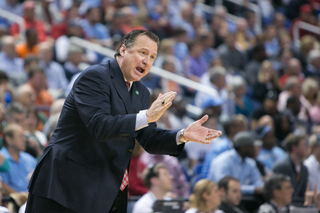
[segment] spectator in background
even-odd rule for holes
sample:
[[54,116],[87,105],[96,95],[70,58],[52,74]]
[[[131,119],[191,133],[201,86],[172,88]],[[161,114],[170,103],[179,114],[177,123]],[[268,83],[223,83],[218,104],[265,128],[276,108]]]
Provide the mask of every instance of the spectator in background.
[[273,169],[273,173],[288,175],[291,179],[291,184],[294,190],[292,195],[293,201],[300,201],[304,199],[307,187],[308,177],[308,172],[307,168],[303,164],[303,160],[307,155],[308,148],[307,144],[306,135],[297,135],[290,133],[285,139],[288,152],[289,152],[288,156],[276,163]]
[[283,91],[279,94],[279,97],[277,107],[278,111],[281,112],[285,110],[288,98],[291,96],[295,96],[299,98],[302,94],[302,90],[301,85],[299,78],[295,76],[290,76],[292,77],[289,77],[285,85],[285,87]]
[[276,57],[279,53],[280,49],[279,48],[279,42],[277,36],[276,30],[277,30],[274,25],[269,25],[266,29],[265,40],[266,38],[264,45],[265,43],[265,49],[268,56],[268,57],[272,58]]
[[312,77],[309,77],[305,79],[302,84],[302,95],[300,98],[302,108],[299,113],[299,118],[304,121],[308,121],[312,118],[310,118],[310,113],[309,113],[313,105],[314,106],[315,105],[319,89],[319,82]]
[[[25,27],[26,30],[31,29],[35,29],[37,33],[37,38],[40,42],[45,41],[47,36],[46,35],[44,23],[40,20],[37,20],[35,16],[35,2],[31,0],[27,0],[23,2],[23,16]],[[17,23],[13,23],[11,26],[10,31],[11,35],[15,37],[17,40],[21,39],[23,38],[19,38],[19,26]]]
[[128,190],[129,196],[141,196],[147,193],[149,191],[148,190],[144,184],[142,174],[146,166],[140,159],[141,155],[144,151],[140,144],[136,141],[135,144],[132,154],[130,165],[129,182],[128,186],[129,186]]
[[145,186],[148,188],[148,192],[139,199],[134,206],[132,213],[148,213],[153,212],[153,205],[156,200],[170,200],[171,198],[165,195],[173,189],[172,179],[172,176],[167,169],[166,166],[160,163],[161,164],[152,164],[146,168],[143,172],[143,178]]
[[202,179],[204,180],[199,180],[194,187],[193,192],[189,199],[191,208],[185,212],[188,213],[195,213],[199,212],[208,213],[223,213],[223,211],[219,210],[218,209],[218,208],[221,203],[220,193],[219,190],[218,186],[214,182],[207,179]]
[[112,40],[109,33],[108,29],[104,25],[100,23],[101,19],[101,9],[98,7],[92,7],[87,10],[86,14],[86,18],[82,20],[82,27],[86,35],[90,41],[94,42],[107,47],[111,47],[112,45]]
[[47,116],[49,114],[48,111],[50,106],[53,102],[53,99],[47,90],[47,80],[44,72],[42,68],[38,67],[34,67],[29,70],[29,79],[27,83],[26,84],[31,86],[35,93],[36,97],[35,105],[39,108],[39,110],[44,112]]
[[44,24],[46,34],[49,35],[51,35],[52,30],[52,26],[57,24],[63,21],[63,17],[60,10],[59,9],[55,3],[51,0],[40,0],[36,3],[35,8],[35,15],[38,20],[42,20]]
[[241,185],[238,179],[235,178],[231,176],[226,176],[219,181],[218,185],[220,190],[222,194],[222,199],[221,197],[222,202],[218,209],[222,210],[225,213],[248,213],[245,209],[240,206],[239,207],[242,198],[241,189]]
[[280,148],[276,146],[276,139],[274,134],[274,130],[271,126],[267,125],[263,125],[265,126],[260,126],[255,129],[255,131],[259,137],[263,142],[263,145],[257,158],[257,160],[261,162],[267,168],[270,173],[275,163],[280,160],[286,157],[286,153]]
[[7,109],[5,116],[6,123],[9,125],[10,124],[17,124],[23,128],[25,128],[26,123],[25,122],[26,118],[25,111],[23,107],[20,103],[15,102],[11,104],[10,104]]
[[217,138],[216,142],[208,152],[205,157],[202,169],[202,175],[204,179],[206,176],[207,178],[211,163],[216,157],[225,152],[233,149],[234,146],[233,141],[234,136],[239,132],[244,131],[247,129],[246,124],[241,120],[239,116],[234,116],[229,119],[229,120],[225,121],[223,125],[223,129],[226,136]]
[[287,65],[284,71],[286,72],[281,76],[279,78],[279,85],[282,90],[284,89],[288,79],[292,76],[297,76],[299,80],[301,84],[302,83],[304,79],[304,76],[302,72],[302,68],[301,64],[299,60],[295,58],[293,58],[289,60]]
[[172,21],[173,28],[174,27],[180,27],[184,29],[187,33],[189,39],[192,40],[195,38],[196,34],[195,30],[191,24],[191,22],[192,16],[194,12],[194,8],[192,6],[191,2],[185,1],[183,2],[182,2],[179,9],[180,9],[180,14],[175,16],[175,17]]
[[[201,92],[197,92],[195,98],[195,105],[201,108],[204,108],[204,105],[208,100],[216,98],[220,98],[224,103],[228,98],[228,92],[226,88],[226,72],[225,68],[219,66],[211,68],[207,73],[206,73],[201,77],[200,82],[202,84],[210,87],[216,91],[209,95],[208,94]],[[228,112],[226,108],[224,112]]]
[[180,60],[181,64],[182,64],[185,58],[187,57],[188,53],[188,47],[186,43],[189,41],[187,34],[187,31],[182,28],[175,28],[173,32],[173,38],[175,43],[173,49],[174,47],[174,55]]
[[245,18],[237,18],[236,23],[236,29],[237,27],[235,34],[236,38],[237,46],[241,51],[247,51],[250,47],[251,49],[252,43],[254,41],[250,40],[250,39],[247,33],[248,25],[248,24]]
[[1,44],[0,63],[0,70],[1,70],[5,71],[8,76],[25,75],[25,73],[23,69],[23,60],[17,56],[15,49],[14,37],[10,36],[3,36],[1,39]]
[[301,63],[303,70],[306,70],[307,66],[307,59],[310,51],[314,49],[316,40],[317,39],[313,36],[309,35],[305,35],[299,40],[301,41],[300,48],[298,54],[298,58]]
[[17,124],[12,124],[7,126],[4,132],[3,137],[3,146],[4,146],[1,150],[1,152],[5,157],[9,159],[10,168],[7,173],[0,172],[1,176],[3,180],[3,187],[5,191],[4,195],[8,195],[13,192],[23,192],[27,191],[27,184],[28,186],[27,176],[35,167],[36,161],[33,157],[25,152],[26,148],[26,138],[23,131],[23,128]]
[[264,46],[263,44],[258,44],[252,48],[252,60],[249,61],[246,65],[244,71],[245,77],[250,87],[251,87],[257,82],[258,72],[261,68],[262,62],[266,60],[267,58],[267,57]]
[[83,62],[83,52],[81,48],[72,45],[72,46],[69,47],[68,54],[68,58],[64,65],[65,73],[67,78],[69,82],[71,81],[72,77],[81,72],[81,71],[78,66],[79,66],[79,64]]
[[308,123],[300,119],[299,119],[298,115],[301,110],[301,103],[298,97],[294,96],[291,96],[287,101],[287,105],[285,110],[282,113],[289,117],[290,125],[292,125],[294,130],[297,131],[301,131],[305,133],[309,132],[310,130],[310,123]]
[[37,55],[38,53],[38,40],[37,36],[38,32],[33,28],[29,28],[25,33],[26,37],[26,41],[21,43],[16,46],[16,51],[19,57],[21,58],[25,58],[26,56],[30,54]]
[[243,72],[247,61],[246,55],[244,53],[237,49],[236,44],[236,39],[235,34],[233,34],[229,33],[226,37],[224,41],[224,44],[220,45],[218,49],[218,53],[223,62],[224,66],[225,64],[226,69],[232,73]]
[[215,36],[213,32],[209,31],[205,30],[207,31],[202,32],[202,33],[200,36],[200,40],[203,46],[203,53],[202,55],[205,59],[208,65],[210,65],[213,61],[214,59],[218,58],[218,54],[214,48],[213,49],[215,40],[214,37]]
[[15,97],[16,101],[20,103],[25,108],[23,109],[28,110],[35,107],[36,95],[34,91],[30,85],[26,85],[26,84],[17,88],[16,92],[15,93]]
[[318,134],[314,134],[309,137],[309,146],[311,150],[311,155],[304,161],[304,165],[307,167],[308,171],[308,181],[311,190],[317,189],[317,191],[320,191],[320,144],[320,135]]
[[214,159],[211,163],[208,175],[208,179],[216,181],[220,181],[223,177],[228,176],[232,176],[240,180],[242,194],[250,195],[257,194],[262,194],[263,180],[254,160],[252,159],[255,155],[254,144],[255,139],[252,133],[246,132],[240,132],[235,135],[233,140],[234,144],[234,149],[225,152]]
[[32,138],[36,140],[39,144],[42,151],[47,144],[47,138],[44,133],[36,129],[38,128],[40,121],[41,123],[40,118],[38,112],[34,109],[29,109],[26,114],[26,123],[25,134],[28,138]]
[[234,76],[232,79],[232,86],[234,97],[235,114],[241,114],[247,117],[251,114],[254,108],[254,106],[252,100],[246,95],[247,93],[247,85],[244,79],[240,76]]
[[197,41],[190,42],[188,46],[189,51],[189,55],[186,57],[183,63],[186,77],[197,82],[200,82],[200,79],[204,73],[206,73],[208,69],[208,65],[204,57],[202,56],[203,52],[203,47],[200,42],[200,41],[195,40]]
[[[161,67],[163,66],[163,63],[167,58],[172,58],[174,61],[175,73],[178,74],[182,75],[183,71],[183,68],[181,63],[179,59],[175,56],[174,55],[174,47],[175,43],[173,39],[163,39],[160,44],[159,51],[158,55],[154,64],[154,66]],[[168,59],[170,60],[172,59]]]
[[258,77],[257,81],[253,86],[253,98],[261,103],[263,102],[264,98],[270,90],[278,92],[280,92],[278,84],[278,79],[271,62],[267,60],[265,60],[262,64],[260,69],[258,73]]
[[292,200],[292,196],[294,191],[291,184],[291,180],[290,177],[282,174],[273,174],[266,182],[264,188],[264,196],[267,202],[260,206],[258,212],[259,213],[272,213],[289,212],[290,210],[290,204]]
[[148,166],[151,164],[160,164],[158,163],[164,164],[167,169],[172,176],[172,182],[173,186],[171,190],[174,195],[180,197],[188,197],[189,195],[190,188],[189,187],[189,183],[188,183],[182,167],[179,163],[178,159],[172,156],[166,155],[152,155],[146,152],[145,152],[143,153],[142,153],[140,158],[143,163]]
[[[64,95],[64,91],[67,87],[68,81],[66,77],[65,72],[62,66],[58,63],[54,61],[53,60],[53,46],[48,42],[44,42],[39,44],[39,51],[38,56],[41,61],[40,62],[40,67],[44,70],[48,84],[48,89],[52,89],[52,92],[58,92],[57,96],[60,94]],[[60,93],[59,92],[60,89]]]
[[[13,124],[17,124],[25,130],[27,125],[26,120],[26,111],[20,103],[16,102],[14,102],[8,107],[6,115],[6,124],[9,125]],[[26,152],[31,155],[35,158],[39,157],[42,155],[43,151],[40,144],[35,140],[31,138],[27,138],[26,141]],[[6,126],[3,126],[4,130],[6,129]]]
[[263,101],[263,106],[254,110],[252,113],[251,118],[251,122],[250,127],[251,125],[251,129],[255,129],[258,125],[257,124],[258,121],[262,116],[267,115],[271,116],[273,119],[273,121],[278,114],[279,116],[279,112],[277,111],[278,95],[276,91],[270,90],[266,95]]
[[320,74],[320,50],[318,49],[313,49],[308,53],[307,64],[306,71],[305,73],[306,77],[316,77],[319,82]]

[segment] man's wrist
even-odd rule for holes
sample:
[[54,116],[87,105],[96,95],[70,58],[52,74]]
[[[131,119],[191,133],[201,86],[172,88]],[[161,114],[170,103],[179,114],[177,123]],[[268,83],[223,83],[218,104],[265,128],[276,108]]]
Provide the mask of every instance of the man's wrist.
[[185,129],[183,129],[179,131],[178,136],[179,142],[186,143],[188,143],[190,141],[188,140],[184,137],[184,133]]

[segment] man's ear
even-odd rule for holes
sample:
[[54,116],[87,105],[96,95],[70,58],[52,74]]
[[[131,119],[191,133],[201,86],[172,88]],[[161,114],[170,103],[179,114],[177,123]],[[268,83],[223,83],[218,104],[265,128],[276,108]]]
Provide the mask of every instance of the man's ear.
[[156,177],[151,177],[150,180],[151,185],[157,185],[158,181],[158,178]]
[[205,192],[202,194],[202,198],[205,200],[208,200],[209,194]]
[[125,52],[127,49],[125,45],[123,44],[122,44],[119,50],[120,55],[123,56],[124,56]]
[[7,144],[7,145],[11,144],[12,140],[12,138],[8,135],[6,136],[4,137],[6,138],[2,138],[5,140]]

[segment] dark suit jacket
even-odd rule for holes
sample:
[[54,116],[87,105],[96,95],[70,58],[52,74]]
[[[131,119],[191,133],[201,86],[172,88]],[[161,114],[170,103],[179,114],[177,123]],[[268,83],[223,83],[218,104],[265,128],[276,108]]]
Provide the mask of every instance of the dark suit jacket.
[[306,167],[302,163],[301,166],[300,175],[297,174],[294,163],[290,157],[289,154],[287,157],[277,162],[273,168],[273,172],[283,174],[288,176],[291,178],[291,182],[293,189],[294,187],[293,198],[293,202],[295,202],[295,200],[300,200],[303,205],[303,203],[304,197],[307,185],[308,179],[308,171]]
[[45,150],[43,156],[40,158],[29,186],[29,190],[32,194],[52,199],[71,210],[83,213],[88,212],[109,212],[119,190],[125,170],[128,166],[136,138],[144,149],[153,154],[161,154],[180,155],[184,145],[177,146],[175,139],[178,131],[161,130],[156,128],[156,124],[152,123],[147,127],[135,132],[136,114],[143,109],[148,109],[150,104],[150,95],[148,89],[139,82],[134,82],[131,89],[131,95],[127,90],[122,73],[115,59],[101,64],[92,66],[83,72],[76,81],[72,90],[66,100],[61,113],[57,127],[54,132],[48,146]]
[[225,212],[226,213],[237,213],[241,212],[244,213],[248,213],[247,211],[240,207],[236,207],[238,208],[238,212],[231,206],[227,204],[224,202],[223,201],[219,207],[219,209]]

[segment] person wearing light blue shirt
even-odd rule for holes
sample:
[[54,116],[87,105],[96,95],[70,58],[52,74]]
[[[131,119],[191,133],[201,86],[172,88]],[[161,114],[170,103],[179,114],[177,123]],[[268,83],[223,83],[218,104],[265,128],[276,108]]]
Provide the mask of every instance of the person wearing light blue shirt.
[[27,177],[30,172],[35,168],[36,164],[36,159],[29,154],[25,152],[26,146],[26,138],[23,131],[22,127],[17,124],[9,124],[5,129],[3,135],[3,143],[4,147],[0,151],[3,156],[9,160],[10,167],[8,172],[0,172],[3,182],[3,187],[7,193],[16,192],[23,192],[27,191],[28,182]]
[[286,154],[282,149],[276,146],[276,139],[274,133],[274,131],[271,126],[265,125],[264,126],[260,126],[255,129],[255,131],[263,142],[263,146],[257,158],[258,161],[260,162],[271,171],[276,162],[284,158],[285,158]]
[[27,77],[23,67],[23,60],[16,55],[14,39],[12,36],[3,36],[1,40],[2,51],[0,54],[0,70],[5,71],[8,76],[19,75]]
[[53,48],[50,43],[44,42],[39,45],[39,57],[41,60],[39,63],[40,67],[44,70],[46,77],[49,89],[58,90],[62,89],[64,93],[64,91],[68,85],[68,81],[64,70],[62,66],[58,63],[52,60],[53,56],[52,51],[53,53]]
[[251,195],[254,194],[262,194],[262,188],[264,184],[260,173],[253,158],[255,153],[254,146],[254,141],[255,139],[252,133],[248,132],[240,132],[235,135],[234,140],[234,147],[236,148],[223,153],[213,160],[211,164],[207,178],[216,182],[219,182],[223,177],[228,176],[232,176],[240,180],[241,186],[241,190],[243,194]]
[[93,7],[88,9],[86,15],[86,19],[81,20],[81,24],[86,36],[90,39],[88,40],[94,40],[95,42],[99,42],[102,45],[110,47],[112,44],[110,34],[107,28],[107,27],[100,23],[101,13],[101,9],[98,7]]
[[246,127],[244,123],[236,117],[232,118],[231,118],[225,122],[224,122],[223,126],[226,136],[227,137],[221,137],[216,139],[216,143],[214,144],[210,150],[206,155],[204,161],[201,172],[201,174],[203,178],[207,177],[210,167],[211,162],[220,154],[233,149],[233,144],[232,140],[236,133],[246,130]]

